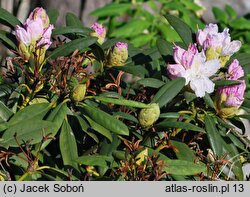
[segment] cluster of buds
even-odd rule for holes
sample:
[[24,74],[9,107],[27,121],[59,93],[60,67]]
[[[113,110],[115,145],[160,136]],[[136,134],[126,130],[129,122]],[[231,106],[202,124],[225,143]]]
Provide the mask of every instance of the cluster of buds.
[[238,60],[235,59],[230,65],[228,68],[228,72],[226,78],[226,79],[231,80],[238,80],[239,84],[236,85],[226,86],[219,88],[217,92],[215,104],[217,113],[220,116],[224,118],[229,118],[234,116],[237,112],[239,108],[242,104],[244,100],[244,94],[246,87],[245,80],[239,80],[240,78],[244,76],[244,72],[238,61]]
[[94,37],[97,37],[98,38],[97,42],[100,44],[103,44],[105,40],[106,34],[106,30],[104,26],[95,22],[91,27],[91,28],[93,31],[90,35]]
[[119,66],[123,66],[125,63],[128,57],[128,44],[126,43],[121,42],[117,42],[108,53],[107,62],[106,66],[108,67]]
[[17,25],[15,31],[16,37],[18,41],[19,47],[18,45],[20,55],[21,55],[24,60],[27,61],[35,56],[37,56],[39,64],[40,63],[42,63],[44,59],[46,50],[48,49],[51,44],[50,38],[51,38],[52,31],[54,27],[50,24],[49,18],[46,12],[43,8],[36,8],[29,16],[27,20],[25,22],[23,27],[21,27]]
[[[204,97],[206,93],[213,93],[215,85],[210,78],[217,73],[220,68],[225,66],[226,63],[233,54],[239,50],[241,46],[241,42],[237,40],[231,42],[231,39],[228,28],[224,28],[223,32],[218,32],[218,26],[215,24],[208,24],[204,30],[199,29],[197,35],[197,43],[190,45],[187,50],[180,48],[182,47],[176,46],[174,48],[174,59],[177,64],[169,64],[167,68],[170,78],[173,79],[177,77],[183,77],[186,81],[186,85],[188,85],[196,95],[198,97]],[[197,45],[201,50],[199,53]]]

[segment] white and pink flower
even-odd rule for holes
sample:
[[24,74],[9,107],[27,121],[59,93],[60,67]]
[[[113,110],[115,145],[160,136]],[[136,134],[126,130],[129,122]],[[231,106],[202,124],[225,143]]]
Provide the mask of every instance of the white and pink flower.
[[210,77],[216,73],[220,67],[220,61],[217,59],[206,61],[206,59],[205,55],[203,51],[199,53],[195,45],[190,45],[187,50],[185,50],[177,46],[174,49],[174,58],[177,64],[169,64],[167,68],[171,79],[173,79],[177,77],[182,77],[186,79],[186,85],[190,84],[190,87],[195,93],[197,97],[204,97],[206,92],[211,94],[214,90],[214,83],[208,78]]
[[205,51],[211,48],[214,48],[215,51],[219,52],[220,56],[230,56],[232,55],[239,50],[241,46],[241,42],[239,40],[231,41],[231,38],[229,33],[229,29],[227,28],[224,29],[223,32],[218,32],[218,26],[215,24],[209,24],[208,26],[207,24],[204,30],[199,29],[197,35],[197,40],[200,46],[201,45]]
[[45,10],[41,8],[36,8],[30,15],[28,19],[27,19],[24,24],[24,28],[17,25],[15,31],[16,37],[19,43],[19,51],[25,60],[28,60],[37,49],[46,50],[48,49],[51,44],[51,40],[50,40],[53,28],[55,27],[49,23],[49,19],[47,15]]

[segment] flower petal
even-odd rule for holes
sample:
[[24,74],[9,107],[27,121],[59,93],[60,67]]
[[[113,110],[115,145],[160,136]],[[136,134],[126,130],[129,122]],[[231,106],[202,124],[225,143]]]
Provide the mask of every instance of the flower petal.
[[210,93],[212,93],[214,90],[214,86],[215,86],[214,84],[209,78],[205,77],[201,77],[199,78],[195,78],[191,79],[190,84],[191,89],[194,91],[197,97],[203,97],[205,96],[205,92]]

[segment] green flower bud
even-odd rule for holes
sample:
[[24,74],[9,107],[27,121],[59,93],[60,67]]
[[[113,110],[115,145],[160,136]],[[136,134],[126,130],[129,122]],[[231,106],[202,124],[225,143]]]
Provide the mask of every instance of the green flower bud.
[[138,117],[140,125],[144,128],[147,128],[153,125],[158,119],[160,115],[160,109],[158,104],[156,103],[152,103],[154,104],[148,104],[151,106],[148,108],[142,109],[139,114],[139,117]]
[[86,92],[86,84],[78,84],[73,90],[70,95],[71,100],[75,102],[79,102],[83,100],[85,96]]
[[126,61],[128,57],[128,47],[127,43],[117,42],[113,48],[109,51],[107,62],[107,67],[119,66],[123,66]]

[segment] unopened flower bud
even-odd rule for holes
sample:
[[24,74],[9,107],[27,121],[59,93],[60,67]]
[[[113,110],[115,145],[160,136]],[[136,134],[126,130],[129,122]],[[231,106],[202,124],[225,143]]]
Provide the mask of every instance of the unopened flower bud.
[[223,87],[219,89],[216,98],[216,104],[215,102],[216,110],[218,115],[224,118],[230,118],[234,116],[237,112],[244,100],[244,94],[246,87],[245,81],[244,80],[240,80],[241,83],[237,85],[227,86]]
[[128,45],[127,43],[117,42],[109,52],[107,62],[107,67],[119,66],[123,66],[125,63],[128,57]]
[[71,91],[70,98],[73,100],[71,101],[78,102],[79,102],[83,100],[85,96],[86,92],[86,84],[79,84]]
[[50,21],[48,16],[46,12],[43,8],[39,7],[37,8],[35,8],[30,14],[28,19],[31,20],[35,20],[36,18],[40,18],[42,20],[43,28],[47,28],[49,25]]
[[160,115],[160,109],[158,104],[156,103],[152,103],[154,104],[148,104],[151,106],[148,108],[142,109],[139,114],[139,117],[138,117],[140,125],[144,128],[147,128],[153,125],[158,119]]
[[96,22],[90,27],[95,31],[90,34],[90,35],[94,37],[97,37],[98,38],[97,42],[100,44],[103,44],[106,36],[106,30],[104,26]]

